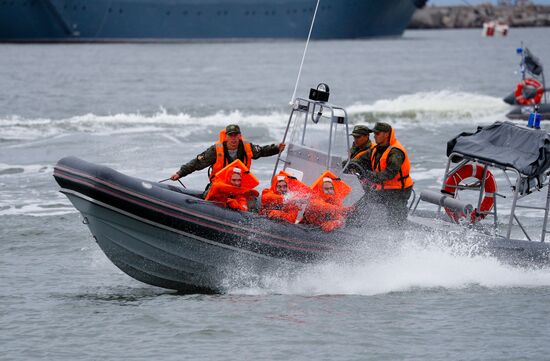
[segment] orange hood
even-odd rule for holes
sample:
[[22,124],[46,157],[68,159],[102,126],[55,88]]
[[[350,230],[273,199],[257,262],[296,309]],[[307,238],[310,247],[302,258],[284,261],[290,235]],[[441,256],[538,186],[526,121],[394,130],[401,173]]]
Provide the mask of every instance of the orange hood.
[[[352,189],[351,187],[333,173],[331,171],[327,170],[318,177],[313,183],[311,187],[312,191],[317,195],[324,199],[333,199],[341,203],[351,191]],[[335,191],[334,196],[325,194],[322,189],[324,178],[330,178],[333,184]]]
[[279,177],[284,177],[284,179],[287,183],[289,192],[296,192],[306,194],[310,192],[310,188],[305,184],[296,178],[290,175],[284,171],[280,171],[277,175],[272,178],[270,190],[275,193],[279,194],[276,190],[276,185],[279,180]]
[[395,131],[393,127],[392,126],[390,133],[389,144],[391,145],[395,144],[396,140]]
[[221,182],[226,184],[231,185],[230,179],[234,172],[237,167],[240,171],[242,178],[241,188],[246,189],[252,189],[259,185],[259,181],[248,169],[241,161],[237,159],[216,173],[215,177],[213,178],[212,182]]

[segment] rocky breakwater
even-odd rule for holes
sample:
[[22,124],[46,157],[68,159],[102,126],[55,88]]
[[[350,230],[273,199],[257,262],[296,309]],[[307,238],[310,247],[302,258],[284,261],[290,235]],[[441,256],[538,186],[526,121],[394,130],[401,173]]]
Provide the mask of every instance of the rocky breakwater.
[[550,26],[550,6],[537,5],[521,6],[494,6],[490,4],[485,4],[476,6],[453,6],[449,7],[435,6],[430,6],[417,10],[413,17],[408,29],[442,29],[465,28],[481,28],[486,21],[497,21],[506,23],[512,27],[521,27]]

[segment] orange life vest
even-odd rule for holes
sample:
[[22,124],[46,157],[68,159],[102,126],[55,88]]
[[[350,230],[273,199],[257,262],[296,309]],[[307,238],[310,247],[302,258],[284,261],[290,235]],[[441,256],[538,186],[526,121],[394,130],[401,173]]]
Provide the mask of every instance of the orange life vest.
[[[211,166],[210,179],[212,181],[216,173],[228,165],[224,150],[224,143],[226,140],[226,133],[225,129],[220,131],[219,140],[215,143],[216,159],[215,163]],[[250,143],[244,140],[241,134],[240,139],[244,146],[245,154],[244,164],[249,170],[251,165],[253,156],[252,147]]]
[[[254,189],[259,183],[258,179],[254,175],[249,172],[247,167],[239,160],[236,160],[218,172],[217,172],[212,180],[212,184],[205,199],[206,200],[216,202],[223,206],[244,211],[248,210],[247,202],[250,197],[256,197],[260,194]],[[241,176],[241,187],[236,187],[231,184],[230,180],[235,168],[239,168]]]
[[356,154],[353,158],[354,159],[358,159],[367,152],[375,147],[376,147],[376,143],[372,142],[369,148],[369,149],[364,150]]
[[390,135],[390,144],[384,152],[379,160],[378,164],[375,164],[377,149],[373,149],[371,156],[371,165],[374,172],[381,172],[385,170],[387,166],[387,159],[390,151],[394,148],[401,150],[404,154],[405,158],[400,170],[396,176],[389,180],[383,181],[383,183],[376,185],[376,190],[391,189],[404,189],[412,187],[414,183],[410,175],[410,160],[407,152],[403,146],[395,137],[394,131],[392,128]]

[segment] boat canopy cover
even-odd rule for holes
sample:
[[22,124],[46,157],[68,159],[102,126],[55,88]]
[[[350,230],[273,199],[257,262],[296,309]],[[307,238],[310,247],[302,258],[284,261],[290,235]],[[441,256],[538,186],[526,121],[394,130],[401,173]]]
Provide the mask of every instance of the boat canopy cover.
[[539,76],[542,74],[543,70],[543,66],[539,59],[526,48],[525,51],[525,64],[527,68],[528,71],[532,74]]
[[447,156],[456,153],[504,166],[514,168],[524,175],[530,178],[541,177],[550,167],[550,135],[545,131],[516,125],[509,122],[496,122],[490,126],[479,127],[475,133],[462,133],[447,143]]

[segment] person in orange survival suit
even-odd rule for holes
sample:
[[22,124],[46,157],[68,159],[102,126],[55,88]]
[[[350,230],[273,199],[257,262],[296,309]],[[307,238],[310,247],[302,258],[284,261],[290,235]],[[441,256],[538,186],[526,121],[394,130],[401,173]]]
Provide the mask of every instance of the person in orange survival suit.
[[327,170],[311,185],[312,193],[312,197],[304,213],[304,223],[309,224],[319,225],[323,231],[330,232],[344,225],[346,215],[350,207],[344,207],[343,202],[344,198],[350,193],[351,187],[331,172]]
[[217,173],[212,180],[212,184],[205,198],[205,199],[236,210],[249,211],[249,201],[259,196],[259,192],[254,189],[259,183],[257,179],[240,160],[235,160]]
[[266,215],[269,219],[282,220],[292,223],[295,223],[299,213],[309,196],[310,192],[310,188],[296,178],[291,176],[282,170],[277,176],[273,177],[271,187],[262,191],[262,207],[259,214]]

